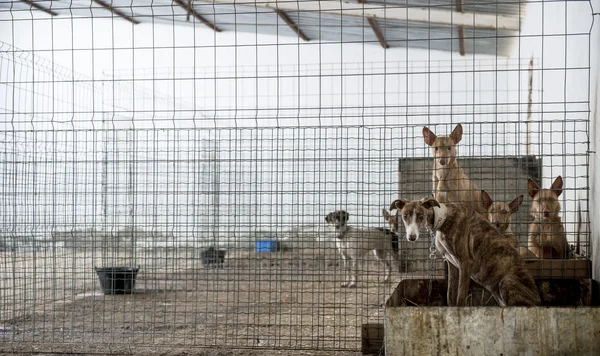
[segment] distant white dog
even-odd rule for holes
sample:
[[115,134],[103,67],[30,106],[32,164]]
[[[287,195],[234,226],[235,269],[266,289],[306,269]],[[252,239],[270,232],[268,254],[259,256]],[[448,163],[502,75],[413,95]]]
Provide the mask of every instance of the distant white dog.
[[345,281],[340,285],[343,287],[355,287],[356,285],[358,270],[358,263],[369,251],[373,251],[376,258],[384,267],[384,278],[383,282],[388,282],[391,272],[391,265],[386,258],[386,254],[390,253],[397,264],[398,260],[398,238],[397,234],[387,229],[379,228],[361,229],[348,226],[347,222],[349,218],[349,214],[343,210],[337,210],[328,214],[325,219],[327,223],[334,225],[336,230],[336,245],[341,255],[344,262],[344,270],[346,274]]

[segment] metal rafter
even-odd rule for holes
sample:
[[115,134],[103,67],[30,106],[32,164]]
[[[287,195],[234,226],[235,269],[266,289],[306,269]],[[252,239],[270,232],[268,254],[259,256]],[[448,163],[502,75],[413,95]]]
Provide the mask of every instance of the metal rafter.
[[274,11],[299,37],[305,41],[309,41],[309,39],[301,30],[283,11],[276,9]]
[[119,10],[113,7],[107,3],[102,0],[91,0],[94,2],[104,8],[108,10],[112,13],[130,22],[135,25],[135,24],[139,24],[140,22],[126,15],[122,12]]
[[379,42],[383,48],[389,48],[389,46],[385,39],[381,30],[375,18],[368,18],[368,21],[376,36],[379,41]]
[[187,4],[185,3],[181,0],[173,0],[174,4],[175,3],[187,11],[188,15],[187,17],[187,21],[189,21],[190,14],[192,15],[199,21],[216,32],[221,32],[221,29],[220,29],[214,24],[210,22],[203,17],[194,10],[193,7],[192,1],[188,0]]
[[57,16],[58,14],[50,9],[43,7],[36,2],[29,0],[19,0],[22,2],[27,4],[36,9],[44,12],[52,16]]

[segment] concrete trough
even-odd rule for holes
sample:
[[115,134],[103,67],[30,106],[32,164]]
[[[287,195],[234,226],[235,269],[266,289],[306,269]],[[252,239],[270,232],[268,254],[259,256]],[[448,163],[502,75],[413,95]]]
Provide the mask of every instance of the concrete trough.
[[460,307],[387,307],[385,315],[385,348],[387,356],[399,355],[600,355],[600,308],[592,307]]

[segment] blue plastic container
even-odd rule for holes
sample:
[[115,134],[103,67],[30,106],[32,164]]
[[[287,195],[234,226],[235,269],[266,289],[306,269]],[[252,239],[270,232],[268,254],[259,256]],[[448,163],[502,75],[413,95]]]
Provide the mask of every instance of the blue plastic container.
[[276,240],[257,240],[256,243],[256,252],[259,253],[270,252],[274,252],[278,250],[278,244]]

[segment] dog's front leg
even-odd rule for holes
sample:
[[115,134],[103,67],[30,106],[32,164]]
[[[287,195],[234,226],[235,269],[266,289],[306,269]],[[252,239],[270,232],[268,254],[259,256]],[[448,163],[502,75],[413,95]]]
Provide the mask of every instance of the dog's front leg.
[[457,295],[459,283],[459,269],[451,263],[447,261],[448,267],[448,277],[447,302],[448,306],[457,306]]
[[358,258],[354,258],[350,260],[350,281],[347,285],[348,289],[356,286],[357,277],[358,273]]
[[341,287],[347,287],[349,284],[349,274],[352,272],[348,270],[349,266],[348,257],[343,253],[342,252],[343,267],[344,277],[344,281],[341,285]]
[[458,292],[456,306],[465,306],[469,290],[470,278],[470,267],[467,263],[463,263],[459,269],[458,284]]

